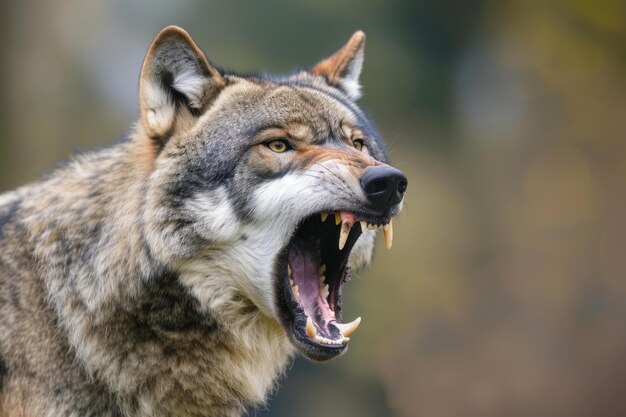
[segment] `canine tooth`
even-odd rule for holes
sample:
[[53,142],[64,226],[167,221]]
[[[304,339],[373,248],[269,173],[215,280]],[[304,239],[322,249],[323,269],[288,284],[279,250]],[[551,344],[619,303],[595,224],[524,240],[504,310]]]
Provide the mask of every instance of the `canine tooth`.
[[350,323],[335,323],[335,325],[341,332],[344,337],[347,337],[351,335],[358,327],[361,321],[361,317],[359,317]]
[[344,248],[351,229],[352,228],[352,224],[348,222],[343,222],[341,228],[340,236],[339,241],[339,250],[341,250]]
[[321,212],[320,217],[321,215],[321,221],[324,222],[325,222],[329,215],[329,213],[327,212]]
[[315,327],[311,318],[307,316],[306,330],[306,334],[309,338],[313,338],[317,339],[317,331]]
[[335,221],[336,225],[339,225],[340,224],[342,220],[340,215],[339,213],[335,213]]
[[361,220],[360,223],[361,227],[361,231],[364,232],[367,228],[367,222],[363,220]]
[[318,273],[320,277],[324,275],[326,270],[326,266],[327,265],[323,264],[319,267],[318,272]]
[[291,277],[292,275],[292,270],[290,266],[288,264],[288,276]]
[[385,224],[384,235],[385,241],[387,249],[391,249],[393,240],[393,229],[392,222],[390,219],[390,221],[386,226]]

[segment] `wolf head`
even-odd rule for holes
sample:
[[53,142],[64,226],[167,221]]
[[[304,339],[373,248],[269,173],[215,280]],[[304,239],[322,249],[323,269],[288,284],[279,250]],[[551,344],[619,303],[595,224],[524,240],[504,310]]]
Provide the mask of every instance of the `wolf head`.
[[357,31],[341,50],[311,68],[284,77],[240,75],[222,70],[211,64],[185,31],[171,26],[159,33],[146,55],[140,78],[141,160],[149,174],[143,208],[144,237],[153,257],[179,271],[181,281],[205,308],[218,313],[238,306],[253,310],[277,324],[301,353],[310,358],[323,361],[341,354],[360,319],[342,324],[341,290],[352,269],[361,268],[371,262],[376,232],[383,229],[388,246],[392,246],[392,218],[400,212],[407,181],[401,172],[386,164],[387,156],[379,134],[355,101],[360,97],[359,75],[362,67],[365,35]]

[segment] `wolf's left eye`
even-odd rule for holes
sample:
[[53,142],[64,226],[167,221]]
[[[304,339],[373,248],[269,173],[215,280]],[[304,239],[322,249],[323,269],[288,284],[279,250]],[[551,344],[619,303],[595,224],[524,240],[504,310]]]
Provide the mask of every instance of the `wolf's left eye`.
[[266,143],[267,147],[274,152],[278,153],[282,153],[291,149],[292,149],[289,143],[284,139],[275,139]]
[[364,141],[360,139],[357,139],[353,141],[353,147],[359,151],[362,151],[365,147]]

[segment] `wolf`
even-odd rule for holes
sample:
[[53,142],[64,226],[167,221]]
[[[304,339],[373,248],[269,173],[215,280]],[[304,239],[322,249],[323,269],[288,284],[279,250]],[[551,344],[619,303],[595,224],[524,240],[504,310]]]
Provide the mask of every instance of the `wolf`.
[[400,213],[408,181],[402,172],[387,164],[387,154],[377,130],[358,104],[365,35],[357,31],[339,51],[311,67],[283,76],[239,74],[213,66],[184,29],[172,26],[162,29],[149,48],[141,70],[139,85],[140,119],[127,139],[109,148],[78,156],[39,182],[0,195],[0,417],[240,416],[248,406],[261,405],[290,360],[298,353],[314,361],[326,361],[344,353],[361,318],[345,323],[342,318],[342,290],[352,272],[369,264],[379,230],[390,248],[393,235],[392,219]]

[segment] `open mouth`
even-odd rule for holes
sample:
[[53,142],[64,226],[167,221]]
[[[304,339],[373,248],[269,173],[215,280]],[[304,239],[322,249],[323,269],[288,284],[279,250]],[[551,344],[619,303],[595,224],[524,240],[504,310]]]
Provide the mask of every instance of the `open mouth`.
[[364,230],[384,230],[387,247],[391,247],[392,237],[392,225],[390,220],[369,223],[368,221],[359,219],[356,214],[344,211],[333,213],[320,213],[306,218],[299,226],[284,252],[278,268],[282,271],[279,275],[283,306],[286,313],[287,324],[297,345],[303,353],[311,359],[324,360],[337,356],[345,350],[351,335],[361,322],[360,317],[349,323],[342,323],[342,286],[350,280],[349,254]]

